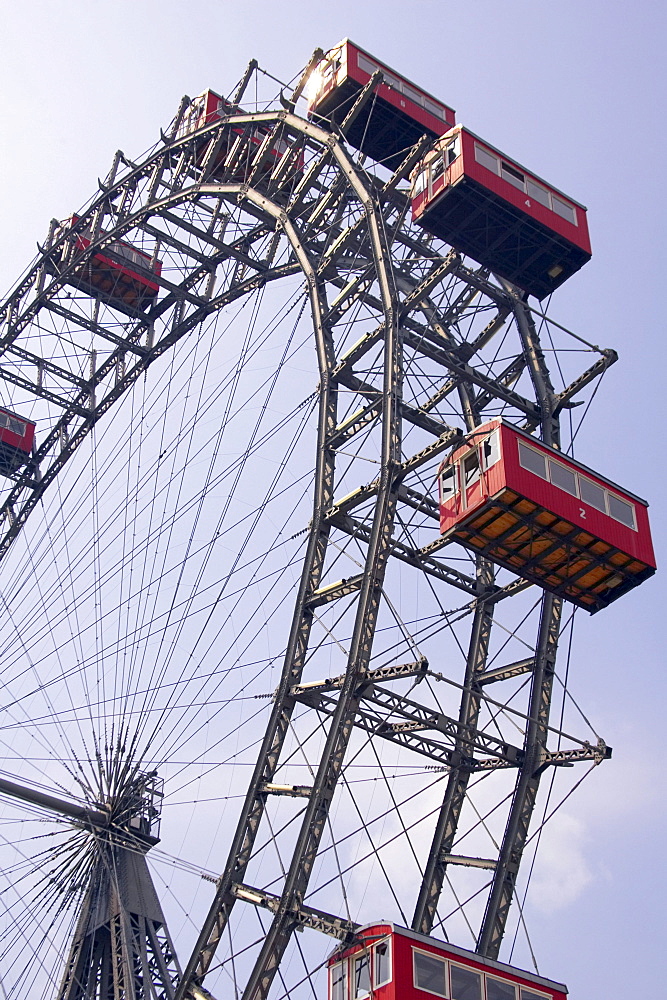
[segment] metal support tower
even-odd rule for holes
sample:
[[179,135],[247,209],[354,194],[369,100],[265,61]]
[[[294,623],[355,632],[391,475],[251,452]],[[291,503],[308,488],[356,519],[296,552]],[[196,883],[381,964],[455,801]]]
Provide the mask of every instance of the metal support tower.
[[80,912],[56,1000],[172,1000],[180,973],[180,968],[146,861],[146,852],[159,841],[161,789],[154,775],[134,774],[110,801],[89,806],[76,803],[0,777],[0,793],[65,817],[90,836],[89,851],[83,862],[88,868],[86,889],[82,899]]

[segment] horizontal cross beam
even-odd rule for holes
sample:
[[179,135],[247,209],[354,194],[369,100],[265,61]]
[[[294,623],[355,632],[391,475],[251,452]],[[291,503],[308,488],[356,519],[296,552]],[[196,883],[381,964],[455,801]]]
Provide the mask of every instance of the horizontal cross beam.
[[0,794],[34,805],[47,809],[60,815],[69,817],[90,826],[107,828],[109,824],[109,818],[108,813],[78,804],[16,782],[0,777]]
[[[314,908],[303,906],[288,910],[289,918],[298,926],[320,931],[341,941],[346,942],[353,938],[360,925],[344,918]],[[236,883],[231,886],[232,895],[237,898],[268,910],[274,914],[279,912],[281,908],[281,897],[247,885]]]
[[[450,754],[454,752],[457,741],[468,745],[471,753],[477,751],[487,753],[511,766],[518,766],[523,758],[523,751],[495,737],[477,730],[466,729],[455,720],[439,712],[425,707],[411,700],[373,684],[363,685],[361,699],[364,709],[372,711],[372,731],[379,736],[409,734],[413,737],[423,731],[437,732],[451,741],[452,747],[442,747]],[[305,691],[298,696],[298,700],[320,711],[331,715],[335,710],[337,702],[322,690],[314,689]],[[366,729],[370,717],[367,711],[361,710],[355,723]],[[380,715],[377,709],[384,709],[401,720],[389,721],[385,715]],[[470,757],[469,764],[474,765],[475,761]]]
[[[393,680],[407,677],[424,675],[428,668],[428,660],[423,657],[419,660],[402,664],[386,666],[367,671],[361,680],[362,684]],[[329,691],[342,688],[346,675],[342,674],[332,678],[328,678],[318,681],[301,683],[292,687],[290,693],[295,697],[309,691]]]
[[535,661],[535,657],[530,657],[488,670],[477,676],[476,683],[482,685],[497,681],[504,680],[529,672],[533,669]]
[[[420,549],[414,549],[394,539],[390,544],[390,554],[396,558],[413,566],[425,573],[452,585],[465,592],[477,596],[477,585],[475,580],[455,569],[425,554]],[[347,515],[333,515],[331,520],[339,529],[363,541],[368,542],[371,530],[370,526],[354,519]]]

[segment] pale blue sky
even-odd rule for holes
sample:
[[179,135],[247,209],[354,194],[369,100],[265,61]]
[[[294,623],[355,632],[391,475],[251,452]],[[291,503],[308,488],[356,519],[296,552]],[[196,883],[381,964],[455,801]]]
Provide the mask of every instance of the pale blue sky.
[[[90,197],[118,147],[134,157],[154,142],[186,93],[192,96],[208,87],[228,92],[252,56],[282,80],[295,76],[316,46],[327,48],[346,35],[457,109],[457,119],[588,206],[594,259],[554,297],[550,313],[594,343],[617,348],[622,359],[604,379],[579,440],[578,457],[650,501],[658,558],[664,550],[664,448],[660,418],[664,388],[665,172],[665,6],[657,0],[562,0],[558,4],[536,0],[417,0],[404,4],[395,0],[327,3],[206,0],[69,0],[15,3],[5,0],[2,4],[3,59],[0,68],[0,285],[3,294],[29,263],[53,216],[62,218]],[[574,800],[552,849],[576,875],[570,897],[556,907],[557,888],[547,880],[535,887],[552,900],[534,910],[531,927],[542,970],[568,983],[573,997],[659,996],[665,986],[658,964],[665,932],[664,795],[662,732],[666,689],[663,650],[664,584],[658,576],[607,611],[580,624],[575,653],[577,697],[616,752]]]

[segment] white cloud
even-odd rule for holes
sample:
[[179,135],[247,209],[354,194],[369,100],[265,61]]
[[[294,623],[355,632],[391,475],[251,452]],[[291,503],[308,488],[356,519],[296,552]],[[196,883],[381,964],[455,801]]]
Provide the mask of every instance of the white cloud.
[[567,813],[558,812],[543,830],[529,894],[532,905],[544,913],[552,913],[572,904],[592,881],[594,876],[591,864],[586,855],[587,844],[590,839],[582,822]]

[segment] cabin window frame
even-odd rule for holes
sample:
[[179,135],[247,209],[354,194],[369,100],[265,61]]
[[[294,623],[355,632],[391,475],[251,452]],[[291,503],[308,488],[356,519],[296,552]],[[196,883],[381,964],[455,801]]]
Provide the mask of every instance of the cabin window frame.
[[[461,492],[463,493],[474,486],[481,477],[482,473],[482,462],[480,452],[480,448],[477,444],[462,456],[458,462],[461,472],[460,478],[461,482]],[[466,464],[474,456],[476,459],[476,468],[473,470],[471,478],[468,478]]]
[[441,177],[445,177],[444,186],[446,186],[446,165],[443,152],[439,151],[437,156],[432,159],[429,164],[429,183],[430,197],[432,194],[432,189],[434,185]]
[[446,110],[444,106],[438,104],[432,99],[424,95],[424,110],[436,117],[441,119],[446,122],[447,121]]
[[486,1000],[490,1000],[488,993],[488,985],[489,981],[502,983],[503,986],[512,987],[514,990],[514,1000],[517,1000],[519,987],[517,983],[511,980],[503,978],[499,976],[495,976],[485,973],[485,992]]
[[[564,463],[552,458],[552,456],[548,456],[547,465],[550,483],[557,488],[571,496],[579,499],[579,486],[577,472]],[[571,476],[573,481],[574,492],[554,480],[553,476],[552,469],[561,469]]]
[[[381,82],[389,88],[400,94],[403,94],[403,81],[391,73],[380,65],[379,68],[382,73],[382,78]],[[407,99],[411,99],[409,95]]]
[[[610,516],[607,503],[608,491],[590,478],[583,475],[578,475],[579,487],[579,496],[582,502],[596,510]],[[583,484],[589,485],[602,493],[602,507],[583,495]]]
[[421,166],[416,174],[411,194],[411,199],[416,199],[426,191],[428,190],[429,185],[430,167],[430,163]]
[[321,72],[322,82],[322,89],[329,85],[330,82],[333,82],[341,67],[342,61],[340,52],[338,52],[327,59]]
[[[349,996],[351,1000],[359,1000],[359,998],[369,997],[373,991],[372,973],[371,949],[365,949],[350,956],[351,988]],[[367,989],[360,988],[358,976],[358,968],[361,969],[365,965],[367,971],[368,985]]]
[[450,961],[450,971],[449,969],[450,977],[449,985],[450,991],[450,996],[451,1000],[457,1000],[454,996],[452,982],[452,972],[454,968],[462,969],[466,972],[476,975],[479,979],[479,996],[478,1000],[484,1000],[485,996],[485,974],[481,971],[463,963]]
[[[519,464],[521,468],[532,473],[544,481],[549,482],[548,457],[545,453],[538,449],[533,447],[522,440],[518,438],[518,448]],[[538,472],[526,465],[522,460],[522,450],[538,455],[543,461],[545,470],[544,474]]]
[[[537,182],[534,178],[527,176],[526,181],[526,193],[528,197],[549,210],[552,210],[551,205],[551,193],[546,186]],[[543,198],[535,194],[535,190],[540,192],[544,197],[544,201]]]
[[[449,961],[444,957],[436,953],[412,946],[413,987],[420,991],[429,993],[435,996],[441,997],[445,1000],[450,1000],[451,994],[449,970]],[[441,963],[444,967],[444,994],[419,984],[417,980],[417,968],[416,959],[418,955],[423,955],[432,960]]]
[[[497,176],[501,177],[501,158],[489,150],[480,143],[474,142],[475,162],[479,164]],[[488,165],[482,157],[488,157],[488,159],[494,161],[496,165],[495,169]]]
[[457,133],[447,141],[442,147],[443,160],[446,168],[450,167],[459,157],[461,154],[461,137],[460,133]]
[[[440,472],[438,479],[439,487],[439,498],[441,505],[448,503],[460,492],[458,484],[457,463],[453,463],[443,467]],[[444,483],[445,475],[452,480],[452,489],[445,496]]]
[[[499,428],[495,428],[490,434],[483,439],[480,443],[481,466],[484,474],[496,465],[501,460],[502,456],[501,437],[500,438]],[[490,456],[491,460],[487,462],[485,451],[487,445],[490,445]]]
[[[552,211],[560,218],[575,226],[578,226],[578,214],[575,206],[570,201],[559,195],[551,192]],[[570,212],[572,217],[557,209],[556,204],[561,205]]]
[[[17,417],[5,410],[0,409],[0,428],[6,430],[24,440],[28,430],[28,422],[21,418]],[[11,424],[16,424],[23,429],[19,430]]]
[[[372,985],[373,989],[378,989],[392,982],[393,976],[393,961],[391,941],[391,936],[387,936],[373,945],[372,952]],[[387,950],[386,955],[386,959],[388,970],[388,978],[380,980],[377,978],[378,960],[377,950],[384,945]]]
[[424,99],[422,94],[412,85],[406,81],[402,81],[401,93],[415,105],[422,108],[424,107]]
[[[344,958],[329,967],[329,1000],[350,1000],[349,967],[348,958]],[[340,981],[341,985],[341,995],[337,996],[335,992],[336,983],[334,981],[334,972],[339,969],[343,972]]]
[[527,182],[527,178],[525,173],[521,171],[510,162],[505,160],[501,160],[500,175],[503,180],[522,192],[526,194]]
[[553,994],[548,993],[537,990],[532,987],[527,987],[520,984],[517,984],[519,988],[519,996],[520,1000],[533,1000],[533,998],[538,998],[538,1000],[553,1000]]
[[[617,522],[634,531],[638,531],[635,505],[630,501],[624,497],[619,496],[615,491],[606,490],[607,511],[608,515]],[[621,502],[630,508],[632,520],[632,524],[629,524],[625,521],[617,517],[611,511],[611,499]]]
[[[565,493],[573,497],[597,512],[603,514],[633,531],[638,532],[636,505],[625,496],[620,495],[618,491],[605,487],[577,469],[573,469],[554,457],[530,445],[521,439],[517,439],[519,463],[520,467]],[[577,492],[573,494],[554,481],[551,472],[552,465],[564,468],[574,476]],[[595,487],[603,491],[605,505],[604,510],[581,496],[581,481],[590,483]],[[545,476],[524,464],[522,460],[522,450],[539,455],[544,461],[547,475]],[[630,509],[632,524],[612,514],[611,504],[612,498],[624,504]]]

